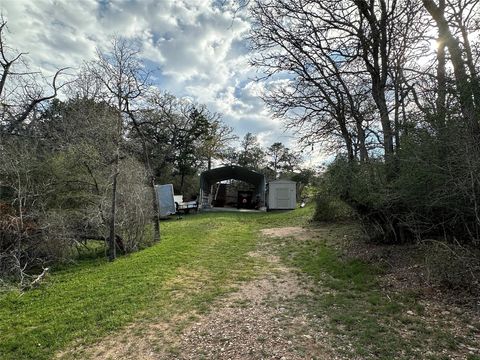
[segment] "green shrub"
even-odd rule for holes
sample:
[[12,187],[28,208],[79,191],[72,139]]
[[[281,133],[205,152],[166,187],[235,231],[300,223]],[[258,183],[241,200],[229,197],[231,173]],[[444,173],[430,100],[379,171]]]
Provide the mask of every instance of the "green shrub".
[[330,221],[346,220],[354,218],[355,216],[353,209],[340,199],[330,196],[324,193],[319,193],[315,199],[316,203],[316,208],[314,216],[314,220],[319,221],[332,222]]

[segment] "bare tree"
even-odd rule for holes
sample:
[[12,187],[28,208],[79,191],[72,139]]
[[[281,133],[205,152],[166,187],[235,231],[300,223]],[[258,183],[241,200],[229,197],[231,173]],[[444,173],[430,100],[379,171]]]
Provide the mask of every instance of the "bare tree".
[[[478,12],[478,1],[464,1],[448,2],[449,8],[448,9],[443,0],[438,5],[432,0],[422,0],[425,8],[429,13],[438,27],[440,43],[444,43],[449,52],[451,64],[452,64],[462,112],[470,130],[478,137],[480,134],[480,83],[478,77],[468,34],[468,24],[471,20]],[[451,10],[453,17],[453,27],[457,27],[460,31],[460,35],[463,42],[463,50],[460,41],[454,34],[451,23],[447,19],[448,14],[447,10]]]
[[1,16],[0,21],[0,155],[1,159],[0,172],[0,188],[10,193],[0,205],[0,255],[1,261],[0,272],[9,271],[19,278],[22,287],[30,277],[25,273],[32,265],[41,265],[45,258],[39,255],[42,251],[41,246],[45,241],[43,226],[39,220],[44,214],[43,208],[45,195],[51,190],[52,177],[47,174],[42,174],[42,168],[36,157],[41,150],[40,142],[30,134],[35,127],[40,106],[55,98],[65,82],[60,83],[59,78],[65,69],[58,70],[50,81],[38,71],[32,71],[28,65],[26,53],[18,52],[9,45],[7,39],[7,21]]
[[110,98],[111,103],[118,111],[117,130],[117,148],[115,152],[112,170],[112,190],[109,243],[111,260],[115,259],[115,226],[117,183],[119,171],[120,151],[120,144],[126,125],[130,124],[141,140],[145,167],[149,176],[149,182],[152,194],[154,241],[160,240],[160,234],[158,206],[155,194],[155,179],[150,162],[148,142],[139,125],[136,115],[137,111],[135,103],[139,101],[144,96],[148,86],[149,73],[143,67],[138,57],[139,50],[135,43],[122,38],[113,38],[112,47],[108,53],[97,50],[97,61],[89,65],[90,69],[104,85]]
[[265,96],[265,100],[276,116],[290,118],[288,126],[298,130],[304,134],[300,141],[310,143],[321,140],[340,138],[350,160],[354,159],[354,150],[352,130],[352,124],[357,124],[360,134],[359,139],[362,157],[364,153],[364,121],[357,105],[363,102],[357,99],[362,94],[356,94],[347,79],[354,82],[352,68],[352,56],[337,52],[328,36],[329,32],[321,17],[323,9],[321,5],[311,2],[301,4],[293,1],[272,2],[256,1],[252,9],[254,17],[254,29],[250,38],[253,48],[258,53],[252,60],[253,65],[262,67],[270,79],[282,73],[290,74],[288,80],[278,81]]
[[7,21],[2,17],[0,20],[0,65],[2,71],[0,75],[0,130],[2,134],[8,134],[18,132],[38,105],[54,98],[58,95],[58,91],[68,83],[65,82],[58,84],[58,77],[68,68],[63,68],[56,71],[50,84],[51,94],[45,94],[45,84],[38,81],[39,76],[43,82],[46,80],[41,73],[30,70],[25,59],[25,53],[15,51],[8,45],[5,38],[7,27]]
[[[256,0],[252,3],[251,10],[254,20],[250,39],[255,52],[251,64],[261,67],[273,84],[264,99],[277,116],[290,118],[289,126],[307,135],[300,138],[308,143],[321,140],[335,144],[335,137],[340,139],[351,162],[358,154],[362,162],[368,159],[368,142],[378,138],[383,149],[386,163],[391,165],[395,150],[395,142],[399,147],[401,126],[399,119],[406,108],[408,86],[403,66],[409,60],[407,51],[415,39],[413,34],[417,29],[412,26],[418,18],[418,5],[409,0],[398,2],[352,0],[336,1],[295,1],[291,0],[273,1]],[[381,126],[377,131],[376,124]],[[389,165],[392,174],[394,169]]]

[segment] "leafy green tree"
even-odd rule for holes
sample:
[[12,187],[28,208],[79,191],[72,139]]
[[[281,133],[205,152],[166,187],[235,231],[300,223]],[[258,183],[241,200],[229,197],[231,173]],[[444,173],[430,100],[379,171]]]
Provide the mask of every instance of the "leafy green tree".
[[182,126],[178,128],[178,131],[176,135],[176,152],[174,161],[176,169],[181,178],[179,191],[183,194],[184,186],[185,176],[194,174],[202,164],[204,159],[199,156],[200,150],[209,133],[209,129],[210,125],[205,115],[204,115],[193,106],[188,109],[188,113],[184,114]]
[[280,142],[275,142],[267,149],[266,153],[269,157],[268,166],[274,171],[275,177],[279,176],[281,172],[292,172],[298,168],[301,161],[300,155],[292,151]]
[[249,132],[243,137],[241,144],[241,149],[238,154],[238,165],[257,171],[261,170],[265,164],[265,153],[258,141],[256,136]]
[[233,140],[239,139],[237,135],[233,134],[233,129],[222,122],[218,115],[214,114],[213,116],[210,116],[208,133],[204,140],[203,147],[203,151],[207,160],[207,170],[210,170],[212,166],[212,160],[216,159],[217,160],[224,161],[228,159],[230,149],[229,145]]
[[[236,138],[232,133],[232,129],[224,124],[217,113],[212,113],[203,105],[193,103],[184,99],[180,99],[168,93],[155,92],[149,96],[147,109],[138,113],[139,126],[150,143],[152,168],[157,179],[162,182],[173,182],[177,191],[183,194],[186,190],[186,183],[191,184],[193,179],[197,177],[200,170],[211,165],[213,159],[223,159],[228,142]],[[197,184],[193,190],[190,185],[188,191],[197,193]],[[137,139],[136,134],[131,134],[133,140]]]

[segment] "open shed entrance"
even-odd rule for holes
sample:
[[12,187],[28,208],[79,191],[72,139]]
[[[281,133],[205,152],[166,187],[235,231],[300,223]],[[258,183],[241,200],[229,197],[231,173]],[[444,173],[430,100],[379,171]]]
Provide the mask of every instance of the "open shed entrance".
[[264,175],[254,171],[238,166],[232,165],[213,169],[203,172],[200,177],[200,206],[203,210],[215,207],[220,208],[259,209],[265,208],[265,195],[266,181]]

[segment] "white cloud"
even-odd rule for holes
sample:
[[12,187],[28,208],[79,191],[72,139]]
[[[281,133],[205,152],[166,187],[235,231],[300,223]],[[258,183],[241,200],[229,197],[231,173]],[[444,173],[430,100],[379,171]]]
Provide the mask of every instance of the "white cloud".
[[249,28],[248,20],[241,16],[236,16],[217,5],[218,1],[196,0],[150,0],[134,1],[112,0],[83,0],[79,1],[59,0],[2,0],[0,8],[7,20],[10,31],[9,40],[18,50],[28,52],[32,66],[50,74],[59,68],[67,66],[78,68],[83,62],[94,58],[96,48],[108,49],[112,34],[138,39],[142,45],[142,54],[150,67],[162,69],[156,77],[159,87],[179,96],[187,96],[207,105],[211,110],[222,113],[225,120],[242,136],[247,132],[256,133],[264,146],[276,141],[282,141],[292,147],[294,143],[292,136],[284,132],[280,121],[271,117],[260,98],[264,85],[251,81],[256,71],[248,66],[247,46],[242,38]]

